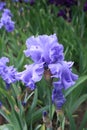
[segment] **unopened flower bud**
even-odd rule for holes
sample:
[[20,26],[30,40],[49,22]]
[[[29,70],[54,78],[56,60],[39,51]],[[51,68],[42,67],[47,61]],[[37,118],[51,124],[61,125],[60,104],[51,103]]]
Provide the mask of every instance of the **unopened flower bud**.
[[47,111],[44,111],[43,114],[43,121],[45,124],[47,128],[52,128],[52,123],[48,115]]
[[22,101],[22,105],[25,107],[26,106],[26,102],[24,101]]

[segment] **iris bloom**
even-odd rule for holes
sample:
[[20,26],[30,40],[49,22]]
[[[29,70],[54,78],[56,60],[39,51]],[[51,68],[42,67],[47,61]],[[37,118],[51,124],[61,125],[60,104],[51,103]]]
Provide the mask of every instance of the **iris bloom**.
[[8,66],[5,64],[9,62],[9,59],[5,57],[2,57],[0,60],[0,78],[1,76],[4,81],[5,81],[6,85],[10,85],[12,83],[16,82],[18,79],[17,73],[18,73],[14,67],[12,66]]
[[2,15],[1,19],[0,20],[0,28],[4,27],[6,30],[6,31],[11,32],[14,30],[14,24],[15,24],[12,20],[12,18],[11,20],[12,15],[9,9],[4,9]]
[[[63,96],[62,90],[70,87],[75,84],[75,82],[78,78],[78,76],[76,74],[72,73],[72,69],[71,69],[73,65],[73,62],[66,62],[64,59],[63,47],[62,45],[58,43],[58,38],[57,40],[56,34],[53,35],[49,35],[51,36],[45,35],[41,35],[37,37],[31,36],[33,37],[28,38],[26,42],[27,49],[24,52],[26,56],[31,58],[34,62],[32,65],[27,65],[25,70],[19,74],[21,78],[22,82],[24,82],[26,86],[30,87],[32,90],[36,88],[35,83],[41,80],[43,73],[47,79],[49,74],[50,78],[57,78],[57,81],[53,83],[53,84],[52,99],[53,103],[57,106],[56,107],[60,109],[64,103],[65,101],[64,94]],[[45,75],[47,74],[47,76]],[[47,73],[46,72],[47,70]]]

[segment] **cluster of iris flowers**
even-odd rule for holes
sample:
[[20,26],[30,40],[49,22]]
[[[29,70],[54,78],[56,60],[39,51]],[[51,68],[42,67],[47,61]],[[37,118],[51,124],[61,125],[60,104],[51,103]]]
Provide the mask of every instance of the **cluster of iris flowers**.
[[6,8],[3,8],[7,5],[6,4],[5,2],[0,2],[0,11],[1,15],[0,22],[0,30],[3,26],[5,28],[7,32],[12,32],[14,30],[15,26],[14,27],[15,23],[12,21],[11,17],[12,19],[12,14],[10,10]]
[[71,16],[71,7],[75,5],[77,5],[77,1],[75,0],[49,0],[50,5],[51,4],[55,4],[57,6],[64,7],[58,11],[58,17],[62,17],[69,22],[71,22],[72,17]]
[[[73,0],[49,0],[49,3],[52,4],[56,5],[57,6],[62,8],[59,10],[57,15],[59,16],[57,17],[62,17],[69,22],[71,22],[72,18],[72,6],[76,6],[79,4],[77,3],[81,1]],[[86,12],[87,10],[87,0],[84,4],[83,10]]]
[[48,1],[52,4],[59,5],[63,5],[67,7],[69,7],[75,4],[76,4],[76,0],[50,0]]

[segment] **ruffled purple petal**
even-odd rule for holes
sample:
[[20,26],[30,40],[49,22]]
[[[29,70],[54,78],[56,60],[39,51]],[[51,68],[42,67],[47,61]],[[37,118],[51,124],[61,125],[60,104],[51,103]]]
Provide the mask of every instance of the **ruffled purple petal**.
[[12,66],[8,66],[5,64],[9,62],[9,59],[7,57],[3,57],[1,58],[0,59],[0,75],[2,78],[6,83],[6,84],[10,84],[16,82],[18,80],[17,75],[17,73],[16,68],[15,68]]
[[76,74],[72,73],[71,68],[71,67],[73,63],[74,62],[68,62],[64,61],[56,64],[50,64],[49,67],[50,70],[53,75],[52,77],[56,78],[54,77],[58,78],[58,79],[62,84],[63,88],[66,89],[70,87],[75,84],[75,82],[78,78],[78,76]]
[[28,39],[27,40],[26,42],[27,50],[24,51],[25,55],[28,57],[30,56],[32,60],[36,63],[36,62],[40,63],[38,62],[43,62],[48,63],[46,64],[52,63],[63,60],[64,58],[63,50],[63,46],[59,44],[58,45],[58,41],[56,35],[56,34],[52,35],[49,35],[51,36],[45,35],[41,35],[37,37],[35,37],[33,36]]
[[25,69],[24,71],[19,73],[19,79],[28,87],[32,89],[35,89],[35,83],[41,80],[44,70],[43,69],[43,63],[39,64],[33,64],[24,66],[26,67],[26,71]]

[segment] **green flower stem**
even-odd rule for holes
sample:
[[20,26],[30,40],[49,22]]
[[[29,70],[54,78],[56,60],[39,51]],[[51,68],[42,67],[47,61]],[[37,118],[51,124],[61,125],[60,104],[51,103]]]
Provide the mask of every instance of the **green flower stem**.
[[52,103],[51,96],[51,92],[49,88],[48,87],[49,91],[48,89],[48,95],[49,105],[49,109],[50,119],[52,119]]

